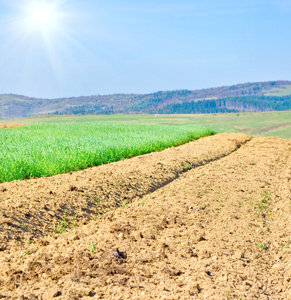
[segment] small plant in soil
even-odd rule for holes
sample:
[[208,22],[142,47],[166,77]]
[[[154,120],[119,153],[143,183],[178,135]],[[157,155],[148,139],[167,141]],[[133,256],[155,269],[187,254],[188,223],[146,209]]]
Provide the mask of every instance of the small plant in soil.
[[263,250],[267,250],[269,248],[264,244],[257,244],[255,245]]
[[28,251],[25,252],[21,254],[21,259],[22,259],[26,256],[30,254],[30,252]]
[[262,198],[263,197],[261,201],[257,201],[257,204],[252,206],[254,206],[254,208],[258,208],[257,214],[262,214],[264,217],[265,213],[264,212],[269,209],[269,203],[270,193],[266,190],[264,190],[261,194]]
[[263,196],[263,201],[266,200],[264,201],[269,200],[270,196],[270,195],[269,191],[265,190],[261,193],[262,198]]
[[66,212],[64,212],[64,216],[62,220],[60,222],[59,227],[54,231],[57,233],[62,233],[66,231],[67,231],[68,223],[66,219]]
[[90,242],[91,252],[95,252],[96,251],[96,247],[93,242],[93,241]]
[[98,212],[95,218],[96,220],[100,218],[100,216],[101,218],[103,214],[99,212]]
[[73,227],[77,227],[81,225],[77,224],[77,215],[74,215],[74,217],[72,225]]
[[101,199],[97,199],[93,201],[95,202],[92,204],[97,205],[99,205],[97,204],[103,200]]

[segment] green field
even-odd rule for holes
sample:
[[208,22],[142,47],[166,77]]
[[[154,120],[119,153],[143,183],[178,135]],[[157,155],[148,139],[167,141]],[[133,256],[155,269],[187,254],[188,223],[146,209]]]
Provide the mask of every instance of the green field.
[[83,169],[89,167],[108,163],[124,159],[129,157],[160,150],[173,146],[176,146],[201,137],[213,134],[215,133],[211,130],[191,125],[179,126],[124,124],[113,122],[100,122],[95,118],[88,120],[88,118],[65,118],[56,120],[49,118],[45,124],[33,124],[22,127],[4,129],[0,130],[0,182],[4,182],[19,179],[47,176]]
[[266,96],[286,96],[291,95],[291,85],[283,85],[279,88],[274,88],[270,90],[263,94]]
[[244,132],[254,136],[273,136],[291,139],[291,111],[272,111],[274,112],[252,113],[241,113],[219,114],[180,115],[159,115],[159,117],[152,115],[113,115],[107,116],[103,115],[81,116],[45,116],[34,118],[30,118],[7,120],[1,120],[0,124],[15,123],[42,124],[80,123],[87,122],[111,122],[126,124],[147,124],[170,125],[175,125],[179,126],[186,125],[191,125],[207,127],[217,132]]
[[216,132],[244,132],[254,136],[258,135],[291,138],[291,111],[283,111],[281,112],[247,113],[192,115],[114,115],[106,116],[102,115],[80,116],[45,116],[33,118],[6,120],[1,120],[0,124],[19,123],[27,123],[27,126],[18,128],[0,129],[0,182],[26,178],[48,176],[120,160],[128,157],[161,150],[168,147],[182,144],[194,139],[212,134]]

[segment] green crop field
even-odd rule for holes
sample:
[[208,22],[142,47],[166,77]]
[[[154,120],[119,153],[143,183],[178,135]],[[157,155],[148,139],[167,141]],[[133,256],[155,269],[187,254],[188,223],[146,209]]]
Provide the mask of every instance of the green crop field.
[[[96,118],[68,118],[57,119],[48,118],[46,124],[32,124],[23,127],[2,129],[0,131],[0,182],[13,181],[11,180],[47,176],[51,176],[57,174],[86,168],[92,166],[104,164],[133,156],[160,150],[173,146],[176,146],[201,137],[213,134],[215,131],[191,125],[177,126],[153,125],[125,124],[113,122],[96,121]],[[36,120],[29,120],[33,123]]]
[[274,112],[250,113],[201,114],[177,115],[159,115],[158,117],[155,115],[111,115],[107,116],[103,115],[73,116],[44,116],[40,117],[6,120],[1,120],[0,124],[15,123],[42,124],[52,124],[73,123],[94,122],[132,124],[173,125],[177,126],[190,125],[201,126],[212,129],[217,132],[244,132],[254,136],[272,136],[291,139],[291,111],[272,111]]
[[0,182],[26,178],[48,176],[111,162],[135,155],[161,150],[167,147],[179,145],[200,137],[209,135],[215,132],[244,132],[254,136],[272,136],[291,139],[291,111],[283,111],[279,112],[247,113],[192,115],[113,115],[107,116],[101,115],[79,116],[46,116],[30,118],[7,120],[1,120],[0,124],[25,123],[29,125],[17,128],[0,129]]

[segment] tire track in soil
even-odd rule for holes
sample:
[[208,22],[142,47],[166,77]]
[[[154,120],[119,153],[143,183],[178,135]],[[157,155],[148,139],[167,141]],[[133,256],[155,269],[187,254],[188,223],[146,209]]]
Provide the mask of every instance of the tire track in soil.
[[117,209],[97,220],[63,234],[56,239],[52,237],[42,238],[21,249],[11,249],[0,256],[0,295],[5,299],[91,299],[277,299],[290,299],[291,293],[291,217],[291,141],[272,138],[254,138],[228,156],[188,171],[172,182],[149,195],[134,200],[131,205]]
[[287,123],[278,125],[274,125],[274,126],[262,129],[252,133],[255,135],[262,135],[266,133],[267,133],[281,129],[288,128],[286,127],[291,127],[291,122]]
[[250,136],[242,134],[219,134],[200,139],[178,147],[172,147],[160,152],[147,154],[118,162],[68,174],[63,174],[47,178],[34,179],[0,184],[0,252],[11,247],[21,247],[25,244],[41,236],[54,234],[56,230],[65,231],[69,229],[88,222],[118,207],[128,205],[135,197],[141,197],[158,189],[168,184],[179,177],[183,173],[193,168],[204,165],[228,155],[237,150],[252,138]]

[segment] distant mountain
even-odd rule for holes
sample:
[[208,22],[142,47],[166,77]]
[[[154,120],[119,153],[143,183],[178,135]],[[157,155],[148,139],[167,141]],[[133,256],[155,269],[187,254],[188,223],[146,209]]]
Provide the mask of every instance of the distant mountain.
[[20,117],[26,117],[50,114],[102,114],[125,113],[133,114],[152,113],[183,113],[209,113],[228,112],[251,111],[286,110],[291,109],[291,81],[271,81],[269,82],[258,82],[198,90],[186,90],[164,91],[148,94],[121,94],[105,95],[87,96],[53,99],[43,99],[11,94],[0,95],[0,119],[6,119]]

